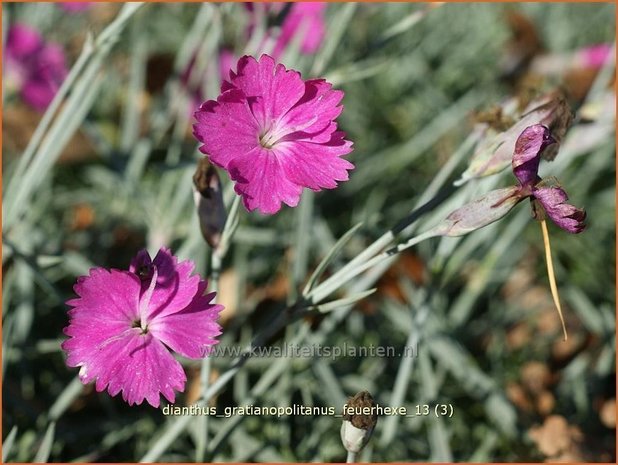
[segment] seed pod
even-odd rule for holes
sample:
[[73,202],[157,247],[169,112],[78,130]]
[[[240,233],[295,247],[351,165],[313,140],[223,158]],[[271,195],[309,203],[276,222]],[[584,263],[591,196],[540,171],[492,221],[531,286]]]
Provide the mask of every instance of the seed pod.
[[[374,408],[376,404],[369,391],[361,391],[353,397],[349,399],[344,409],[343,422],[341,429],[341,436],[342,442],[346,450],[351,453],[356,454],[366,445],[370,438],[377,422],[377,415]],[[370,412],[364,415],[363,410]]]
[[453,211],[439,224],[433,230],[437,235],[448,236],[460,236],[464,235],[488,225],[498,220],[504,216],[523,198],[519,191],[519,187],[514,186],[510,187],[491,191]]

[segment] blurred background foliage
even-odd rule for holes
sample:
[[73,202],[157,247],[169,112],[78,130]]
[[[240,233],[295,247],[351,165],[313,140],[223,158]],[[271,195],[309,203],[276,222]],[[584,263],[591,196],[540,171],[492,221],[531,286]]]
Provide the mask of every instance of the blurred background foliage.
[[[572,236],[550,225],[555,266],[570,336],[564,343],[547,284],[540,229],[523,204],[500,222],[462,238],[431,239],[396,258],[374,276],[378,292],[346,311],[295,323],[269,341],[281,345],[308,328],[304,341],[333,345],[416,347],[416,358],[252,359],[211,403],[218,407],[253,404],[283,406],[295,404],[341,407],[347,397],[366,388],[382,406],[453,405],[453,417],[381,418],[362,461],[615,461],[615,156],[613,71],[575,70],[532,80],[522,77],[532,57],[568,55],[585,46],[615,42],[614,4],[339,4],[327,6],[325,39],[316,54],[301,54],[293,40],[281,61],[310,77],[325,77],[346,92],[340,125],[356,146],[349,158],[357,167],[348,183],[302,200],[306,210],[285,208],[273,218],[241,212],[241,223],[223,267],[218,298],[224,304],[222,346],[243,345],[297,294],[295,263],[300,262],[301,284],[339,237],[359,221],[365,222],[335,262],[341,266],[426,199],[423,193],[450,159],[444,202],[421,217],[418,228],[430,226],[473,194],[514,183],[508,171],[455,189],[448,188],[466,167],[470,149],[460,148],[474,129],[475,116],[512,95],[564,85],[576,114],[575,125],[594,129],[595,123],[579,113],[594,82],[596,105],[610,105],[611,127],[586,148],[542,164],[542,172],[559,177],[575,205],[587,208],[588,230]],[[155,251],[164,244],[182,257],[194,260],[200,273],[207,276],[210,250],[200,235],[190,180],[200,155],[190,130],[195,94],[215,98],[219,88],[218,51],[229,50],[237,57],[260,47],[246,41],[252,13],[242,4],[156,4],[145,5],[114,31],[118,39],[86,85],[95,92],[82,117],[69,115],[77,130],[59,128],[64,139],[51,142],[37,178],[15,177],[16,167],[43,114],[28,107],[16,93],[3,92],[3,212],[7,214],[7,184],[32,188],[18,215],[3,228],[3,442],[7,460],[92,461],[136,461],[146,456],[171,420],[149,406],[128,407],[122,400],[74,383],[76,371],[66,367],[59,347],[74,280],[93,266],[125,268],[140,247]],[[195,455],[204,430],[192,425],[156,459],[164,461],[343,461],[346,455],[339,438],[340,419],[326,416],[255,417],[209,418],[204,456]],[[65,48],[68,64],[76,63],[89,33],[96,37],[119,15],[120,4],[99,3],[74,13],[54,4],[3,4],[3,32],[14,23],[26,23]],[[193,404],[200,390],[199,363],[183,360],[190,381],[176,405]],[[232,360],[213,359],[211,381],[227,368]],[[508,73],[506,62],[519,61],[519,73]],[[226,173],[221,173],[228,201],[232,196]],[[303,214],[310,219],[305,230],[297,228]],[[276,32],[277,17],[268,21]]]

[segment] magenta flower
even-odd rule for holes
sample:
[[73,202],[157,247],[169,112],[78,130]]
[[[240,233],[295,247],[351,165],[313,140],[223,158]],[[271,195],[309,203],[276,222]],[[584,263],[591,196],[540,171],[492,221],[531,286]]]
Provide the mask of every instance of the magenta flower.
[[325,33],[325,25],[324,14],[328,4],[321,2],[299,2],[293,4],[286,16],[282,24],[280,34],[277,39],[273,52],[273,56],[278,57],[281,55],[289,43],[295,38],[296,34],[303,34],[300,50],[302,54],[312,54],[316,52],[322,43]]
[[[328,4],[324,2],[296,2],[292,3],[278,2],[267,2],[260,5],[264,12],[275,18],[275,22],[280,22],[281,26],[271,55],[276,59],[281,56],[288,44],[294,40],[297,34],[301,34],[300,41],[300,52],[307,55],[315,53],[322,44],[326,30],[324,15]],[[248,26],[248,34],[250,37],[256,26],[255,8],[253,3],[247,2],[243,4],[252,14]]]
[[65,11],[71,13],[76,13],[84,11],[90,8],[92,2],[72,1],[74,2],[59,2],[58,5]]
[[601,43],[593,46],[589,46],[579,51],[579,57],[584,66],[592,68],[601,68],[610,56],[612,48],[612,44],[608,43]]
[[80,367],[79,376],[84,385],[94,380],[97,392],[107,389],[112,397],[122,391],[122,398],[130,404],[141,404],[144,399],[155,408],[160,405],[160,393],[170,402],[174,402],[175,391],[184,391],[186,376],[179,362],[175,360],[170,350],[192,359],[206,357],[221,332],[216,320],[223,306],[210,304],[216,293],[205,294],[208,284],[197,275],[191,275],[195,265],[190,261],[181,262],[166,249],[161,249],[152,261],[146,250],[138,253],[131,263],[129,271],[99,268],[91,269],[88,276],[79,277],[73,289],[79,297],[68,301],[70,322],[63,332],[70,338],[61,345],[68,355],[66,363],[71,367]]
[[536,216],[541,214],[538,208],[538,203],[550,219],[565,231],[572,233],[578,233],[584,230],[585,211],[566,203],[568,197],[565,191],[559,186],[547,186],[538,175],[538,170],[541,154],[546,147],[556,142],[547,127],[538,124],[526,128],[519,137],[516,143],[512,163],[514,174],[519,182],[519,189],[517,196],[521,198],[530,197],[533,202],[533,208]]
[[45,44],[39,33],[35,30],[23,24],[14,24],[9,31],[7,38],[6,57],[7,79],[9,86],[18,91],[25,102],[39,111],[45,110],[53,98],[68,73],[64,53],[61,47],[56,44]]
[[348,180],[348,171],[355,167],[341,156],[352,152],[352,143],[344,139],[345,134],[337,129],[336,119],[343,109],[339,104],[344,92],[333,90],[331,84],[322,79],[303,80],[298,72],[286,69],[284,65],[278,64],[269,55],[262,55],[259,61],[247,55],[238,60],[237,72],[230,72],[230,82],[224,81],[218,100],[205,102],[195,114],[194,136],[204,144],[199,148],[214,164],[227,170],[235,185],[235,191],[242,196],[245,207],[250,211],[257,209],[264,214],[275,214],[281,207],[282,202],[293,207],[297,205],[304,187],[317,191],[336,187],[338,181]]

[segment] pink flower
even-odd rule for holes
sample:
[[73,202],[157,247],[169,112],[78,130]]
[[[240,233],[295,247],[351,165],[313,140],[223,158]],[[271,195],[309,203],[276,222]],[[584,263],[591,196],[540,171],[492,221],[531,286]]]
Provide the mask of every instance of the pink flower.
[[195,265],[190,261],[179,262],[167,249],[161,249],[153,261],[145,250],[138,253],[131,263],[129,271],[99,268],[91,269],[89,275],[80,277],[73,288],[79,297],[66,302],[73,308],[69,310],[70,324],[63,330],[69,338],[61,346],[67,353],[67,366],[80,367],[79,378],[85,384],[95,380],[98,393],[106,389],[112,397],[122,391],[122,398],[130,404],[141,404],[144,399],[155,408],[160,405],[160,393],[170,402],[174,402],[175,390],[182,392],[187,378],[179,362],[175,360],[169,349],[189,358],[201,358],[206,357],[221,331],[216,319],[223,306],[210,304],[216,293],[205,294],[207,283],[197,275],[191,275]]
[[339,105],[344,92],[333,90],[331,84],[322,79],[303,80],[298,72],[286,69],[284,65],[278,64],[269,55],[262,55],[259,61],[252,57],[244,56],[239,60],[236,73],[230,72],[230,82],[224,81],[218,101],[206,101],[195,114],[194,136],[204,144],[199,148],[214,164],[227,170],[235,185],[235,191],[242,196],[245,207],[250,211],[256,209],[266,214],[276,213],[281,207],[282,202],[292,207],[298,204],[303,187],[316,191],[335,188],[338,181],[348,180],[348,171],[355,167],[341,156],[352,152],[352,143],[344,139],[344,133],[337,130],[336,120],[343,108]]
[[[307,55],[315,53],[321,45],[326,31],[324,16],[327,6],[326,2],[297,2],[293,3],[277,2],[261,3],[261,8],[277,23],[281,23],[281,28],[276,40],[272,54],[275,59],[279,58],[289,43],[293,41],[297,34],[302,34],[300,45],[300,52]],[[246,9],[252,13],[248,27],[248,34],[250,37],[256,26],[255,9],[253,3],[244,3]]]
[[72,1],[74,2],[59,2],[58,4],[61,8],[67,12],[71,13],[75,13],[84,11],[90,8],[92,2]]
[[583,48],[579,53],[580,58],[584,65],[584,66],[592,68],[601,68],[609,57],[613,46],[609,43],[603,43]]
[[303,34],[300,51],[304,54],[313,54],[318,50],[323,40],[325,33],[325,28],[324,13],[328,4],[321,2],[299,2],[293,4],[288,14],[286,15],[281,27],[281,32],[277,39],[273,53],[275,57],[280,56],[286,47],[294,38],[296,34],[301,33]]
[[19,91],[24,101],[35,109],[42,111],[48,106],[68,73],[63,50],[59,45],[51,43],[46,45],[39,33],[35,30],[23,24],[15,24],[10,29],[7,37],[6,54],[7,79],[9,86]]

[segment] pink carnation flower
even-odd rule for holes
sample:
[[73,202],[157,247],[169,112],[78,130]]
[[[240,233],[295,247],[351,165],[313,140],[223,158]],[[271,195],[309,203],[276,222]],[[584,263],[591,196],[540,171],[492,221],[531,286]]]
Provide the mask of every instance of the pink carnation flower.
[[122,398],[130,404],[141,404],[144,399],[155,408],[160,405],[160,393],[170,402],[174,402],[175,390],[183,392],[186,379],[183,369],[169,349],[191,359],[206,357],[221,332],[216,320],[223,306],[210,304],[216,293],[205,294],[207,283],[197,275],[191,275],[195,265],[190,261],[179,262],[167,249],[161,249],[152,261],[146,250],[139,252],[131,263],[129,271],[99,268],[91,269],[89,275],[80,277],[73,288],[79,297],[66,302],[73,308],[69,310],[70,324],[63,330],[69,338],[61,346],[67,353],[67,366],[80,367],[79,378],[85,384],[95,380],[98,393],[106,389],[112,397],[122,391]]
[[58,4],[60,8],[67,12],[72,13],[76,13],[88,10],[91,6],[91,2],[72,1],[74,2],[59,2]]
[[338,181],[348,180],[348,171],[355,167],[341,156],[352,152],[352,143],[344,139],[345,134],[337,129],[336,119],[343,109],[339,104],[344,92],[335,90],[323,79],[303,80],[298,72],[286,69],[284,65],[278,64],[269,55],[262,55],[259,61],[247,55],[239,60],[236,73],[230,72],[230,82],[224,81],[220,95],[216,101],[206,101],[195,114],[194,136],[203,144],[200,148],[214,164],[227,170],[235,185],[235,191],[242,196],[245,207],[250,211],[257,209],[264,214],[272,214],[280,210],[282,202],[293,207],[297,205],[304,187],[317,191],[336,187]]
[[327,5],[325,2],[299,2],[293,4],[289,12],[286,16],[281,27],[281,32],[278,38],[273,51],[273,55],[277,57],[283,52],[285,48],[294,38],[297,33],[303,33],[300,51],[304,54],[312,54],[316,52],[322,43],[325,33],[325,24],[324,15]]
[[40,34],[35,30],[24,24],[13,24],[7,35],[6,54],[6,75],[9,87],[19,91],[24,101],[37,110],[44,111],[51,102],[57,91],[68,73],[64,53],[60,46],[52,43],[46,44]]
[[587,47],[581,50],[579,53],[580,58],[584,65],[584,66],[592,68],[601,68],[605,63],[609,57],[613,46],[609,43],[604,43]]

